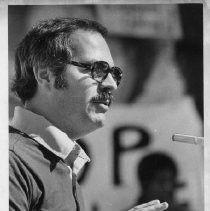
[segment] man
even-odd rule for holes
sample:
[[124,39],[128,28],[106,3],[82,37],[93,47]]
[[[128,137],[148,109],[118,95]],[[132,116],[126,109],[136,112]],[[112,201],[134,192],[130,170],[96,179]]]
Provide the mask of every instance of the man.
[[190,207],[187,201],[181,201],[177,200],[175,196],[177,190],[185,186],[185,182],[179,181],[178,176],[179,173],[177,165],[174,159],[169,155],[162,152],[153,152],[143,157],[139,163],[137,167],[137,173],[141,190],[138,198],[136,203],[143,203],[152,199],[157,198],[162,201],[167,201],[170,205],[167,211],[189,211]]
[[[84,208],[80,189],[77,183],[77,174],[84,164],[90,159],[76,142],[77,139],[103,126],[105,119],[105,114],[108,110],[112,101],[112,92],[117,89],[122,76],[122,72],[120,68],[114,67],[114,63],[108,46],[105,40],[107,30],[97,22],[81,19],[59,18],[40,22],[26,36],[20,44],[16,52],[16,62],[15,60],[16,73],[14,83],[12,89],[20,98],[25,108],[16,107],[14,117],[11,122],[10,131],[10,210],[43,210],[56,211],[73,210],[82,211]],[[146,204],[138,206],[132,209],[139,210],[155,210],[160,211],[167,208],[167,203],[161,203],[157,200]]]

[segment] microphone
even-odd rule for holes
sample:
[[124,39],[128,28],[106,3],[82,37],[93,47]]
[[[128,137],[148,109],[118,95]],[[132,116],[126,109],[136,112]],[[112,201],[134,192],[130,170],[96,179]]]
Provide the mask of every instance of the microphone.
[[192,135],[179,134],[175,133],[177,134],[173,134],[172,137],[172,141],[182,142],[186,143],[199,145],[203,146],[204,144],[204,137],[190,136]]

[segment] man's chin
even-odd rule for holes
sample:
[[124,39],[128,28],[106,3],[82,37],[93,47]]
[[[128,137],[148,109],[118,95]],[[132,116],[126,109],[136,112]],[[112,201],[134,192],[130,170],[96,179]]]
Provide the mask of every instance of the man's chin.
[[108,107],[103,105],[98,106],[98,105],[89,104],[89,106],[87,110],[87,114],[89,117],[92,123],[97,127],[103,127],[105,123],[106,119],[106,115],[105,114],[108,109]]
[[106,119],[105,114],[103,113],[95,113],[93,114],[94,113],[90,114],[90,117],[92,121],[96,126],[96,127],[100,127],[99,128],[104,126]]

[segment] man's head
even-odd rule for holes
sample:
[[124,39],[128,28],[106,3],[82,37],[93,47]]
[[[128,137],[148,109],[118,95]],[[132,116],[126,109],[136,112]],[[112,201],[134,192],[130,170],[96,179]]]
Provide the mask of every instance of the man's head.
[[173,200],[175,190],[182,184],[177,181],[178,171],[177,166],[173,159],[169,156],[165,154],[159,152],[155,152],[148,155],[143,158],[139,164],[137,169],[138,173],[138,177],[142,187],[142,194],[149,200],[151,200],[157,198],[162,201],[169,201]]
[[[61,129],[74,137],[71,138],[77,138],[102,126],[105,118],[105,113],[109,108],[111,101],[111,92],[117,88],[117,81],[121,76],[120,70],[103,67],[104,63],[93,63],[99,61],[104,61],[108,63],[111,68],[114,65],[112,57],[105,39],[107,31],[103,26],[96,22],[84,19],[58,18],[41,22],[32,29],[26,36],[20,44],[16,52],[16,74],[12,90],[13,89],[21,99],[24,104],[34,111],[42,115]],[[108,74],[102,74],[103,70]],[[102,75],[103,78],[97,77]]]

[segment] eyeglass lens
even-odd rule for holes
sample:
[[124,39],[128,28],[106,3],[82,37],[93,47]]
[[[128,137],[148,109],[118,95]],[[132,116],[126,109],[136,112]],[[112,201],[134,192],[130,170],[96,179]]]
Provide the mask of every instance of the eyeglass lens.
[[95,62],[93,66],[93,74],[92,72],[94,79],[95,79],[99,81],[101,81],[107,77],[108,73],[112,73],[111,74],[113,78],[119,86],[119,84],[122,76],[122,72],[120,68],[116,67],[114,67],[110,68],[108,63],[100,61],[99,62]]

